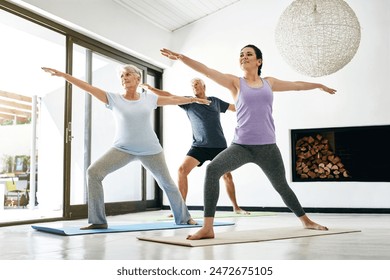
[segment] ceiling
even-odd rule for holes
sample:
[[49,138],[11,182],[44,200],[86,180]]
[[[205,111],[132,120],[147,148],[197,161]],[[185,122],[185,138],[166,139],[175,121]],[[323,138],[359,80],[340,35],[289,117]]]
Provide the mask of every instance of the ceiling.
[[240,1],[241,0],[145,0],[141,1],[137,0],[112,0],[132,12],[135,13],[163,29],[173,32],[183,27],[196,21],[219,11],[231,5]]

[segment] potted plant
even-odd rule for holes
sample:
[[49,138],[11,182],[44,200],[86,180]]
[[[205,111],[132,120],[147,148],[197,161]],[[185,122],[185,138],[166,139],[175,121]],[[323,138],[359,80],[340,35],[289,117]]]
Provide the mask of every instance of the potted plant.
[[9,155],[4,155],[2,159],[2,169],[3,167],[2,173],[12,173],[13,167],[13,157]]

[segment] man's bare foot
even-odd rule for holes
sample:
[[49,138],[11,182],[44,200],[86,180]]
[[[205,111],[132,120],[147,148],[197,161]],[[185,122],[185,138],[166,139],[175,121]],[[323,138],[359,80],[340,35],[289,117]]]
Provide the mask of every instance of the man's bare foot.
[[91,224],[91,225],[79,228],[81,229],[79,230],[83,230],[98,229],[107,229],[108,227],[108,225],[106,224]]
[[188,240],[192,240],[209,239],[213,239],[215,237],[214,232],[212,228],[211,229],[207,229],[203,227],[199,230],[199,231],[192,235],[188,235],[187,238]]
[[233,211],[237,214],[242,215],[250,215],[251,213],[247,211],[240,208],[236,209]]
[[173,218],[174,217],[172,213],[167,216],[169,218]]
[[191,218],[187,221],[188,226],[189,225],[197,225],[198,223],[194,220]]

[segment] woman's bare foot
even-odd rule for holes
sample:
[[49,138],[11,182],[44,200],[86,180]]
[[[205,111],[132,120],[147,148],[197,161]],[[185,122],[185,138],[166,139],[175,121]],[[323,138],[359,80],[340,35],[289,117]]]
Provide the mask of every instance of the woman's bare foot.
[[187,222],[188,225],[197,225],[198,224],[194,219],[190,218]]
[[215,237],[214,233],[213,228],[209,229],[202,227],[201,229],[194,234],[192,235],[188,235],[187,238],[189,240],[193,240],[208,239],[212,239]]
[[320,225],[314,222],[310,219],[309,219],[307,215],[303,215],[305,216],[299,217],[305,229],[322,230],[327,230],[329,229],[325,226]]
[[83,230],[98,229],[107,229],[108,227],[108,225],[106,224],[91,224],[91,225],[79,228],[81,229],[79,230]]
[[308,229],[319,230],[327,230],[329,229],[325,226],[320,225],[316,223],[312,222],[313,223],[305,224],[304,223],[304,228]]

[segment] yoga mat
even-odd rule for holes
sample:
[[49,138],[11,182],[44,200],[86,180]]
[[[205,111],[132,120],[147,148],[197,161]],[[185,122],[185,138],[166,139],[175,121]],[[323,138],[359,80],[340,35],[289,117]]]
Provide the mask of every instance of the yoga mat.
[[190,240],[186,240],[186,236],[152,237],[143,236],[141,237],[137,237],[139,240],[163,243],[167,244],[191,247],[196,247],[216,245],[240,243],[256,242],[277,240],[307,237],[348,233],[359,232],[361,230],[341,229],[331,229],[327,231],[312,230],[299,228],[274,228],[272,229],[265,229],[241,231],[236,231],[217,233],[215,239]]
[[[36,230],[54,234],[62,235],[67,236],[80,235],[91,234],[104,233],[127,232],[139,231],[162,230],[171,229],[192,228],[201,227],[204,222],[196,221],[199,223],[196,225],[177,225],[173,222],[142,223],[142,224],[116,225],[109,226],[108,229],[100,229],[82,230],[78,227],[64,227],[58,228],[46,226],[40,226],[32,225],[32,228]],[[214,225],[217,226],[225,226],[234,225],[234,223],[230,222],[215,222]]]
[[[250,212],[250,214],[238,214],[228,211],[230,212],[218,212],[215,214],[215,218],[227,218],[248,217],[272,216],[277,214],[274,213],[272,212]],[[203,218],[203,211],[202,213],[198,213],[192,214],[191,212],[191,217],[194,219],[199,219]],[[154,218],[157,220],[163,221],[164,220],[173,220],[173,217],[167,217],[152,217],[152,219]]]

